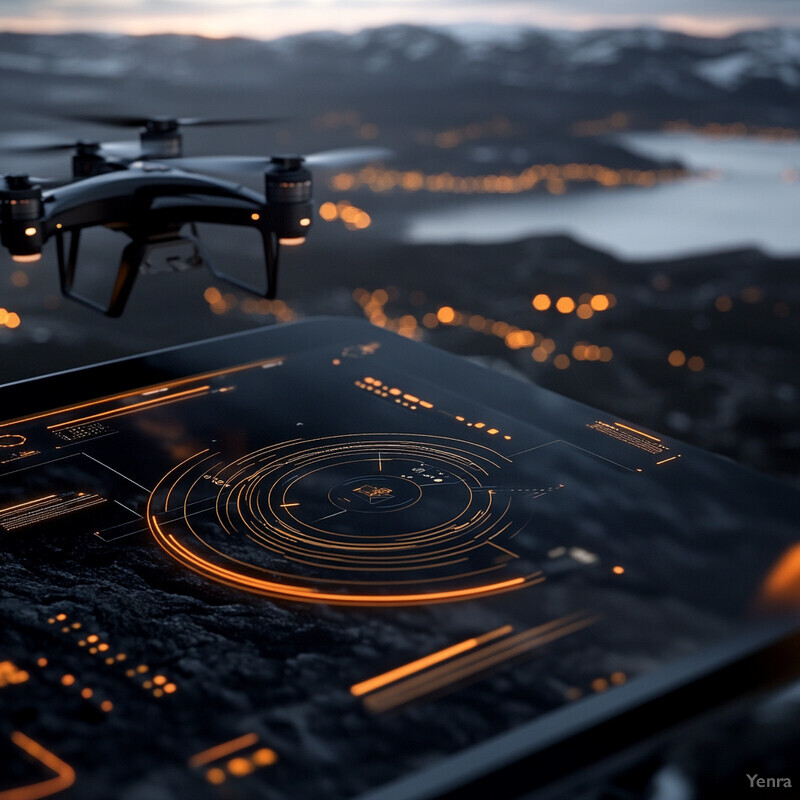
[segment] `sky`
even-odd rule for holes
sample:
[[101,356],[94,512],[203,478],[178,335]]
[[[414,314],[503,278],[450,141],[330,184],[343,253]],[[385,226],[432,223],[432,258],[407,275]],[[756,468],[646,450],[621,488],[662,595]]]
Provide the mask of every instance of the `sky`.
[[782,25],[800,27],[800,2],[794,0],[493,0],[228,0],[29,0],[0,0],[0,30],[37,32],[90,31],[137,34],[160,33],[183,33],[217,37],[237,35],[265,39],[316,30],[356,31],[362,28],[394,23],[425,24],[448,24],[474,22],[575,29],[648,25],[700,35],[722,36],[743,29]]

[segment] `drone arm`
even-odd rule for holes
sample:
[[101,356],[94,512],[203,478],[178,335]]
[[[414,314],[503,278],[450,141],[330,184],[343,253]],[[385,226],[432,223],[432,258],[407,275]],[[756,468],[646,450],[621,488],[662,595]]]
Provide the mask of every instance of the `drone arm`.
[[147,195],[153,198],[160,196],[177,196],[193,194],[234,198],[263,204],[263,196],[238,184],[206,176],[197,175],[161,166],[149,168],[136,168],[90,177],[44,193],[46,203],[52,203],[53,213],[60,213],[71,208],[92,203],[107,204],[115,198],[130,198],[136,195]]
[[249,189],[232,183],[202,176],[196,176],[160,167],[157,171],[132,170],[99,175],[44,193],[44,214],[41,224],[46,238],[62,228],[78,228],[119,223],[145,223],[149,209],[156,200],[166,197],[180,198],[191,195],[204,199],[206,205],[213,205],[215,199],[234,201],[255,209],[263,208],[264,197]]

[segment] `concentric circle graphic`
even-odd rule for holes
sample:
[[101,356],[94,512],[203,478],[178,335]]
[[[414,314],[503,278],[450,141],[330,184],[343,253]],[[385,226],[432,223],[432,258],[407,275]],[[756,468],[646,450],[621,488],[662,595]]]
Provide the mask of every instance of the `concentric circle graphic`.
[[522,561],[505,545],[521,528],[519,516],[512,513],[512,492],[499,487],[504,470],[509,471],[510,460],[491,449],[465,441],[443,437],[390,434],[356,434],[312,439],[296,439],[269,446],[233,459],[205,449],[170,471],[153,491],[148,506],[148,524],[158,543],[176,560],[209,579],[268,596],[311,602],[353,605],[398,605],[453,601],[515,589],[543,579],[538,573],[525,573]]

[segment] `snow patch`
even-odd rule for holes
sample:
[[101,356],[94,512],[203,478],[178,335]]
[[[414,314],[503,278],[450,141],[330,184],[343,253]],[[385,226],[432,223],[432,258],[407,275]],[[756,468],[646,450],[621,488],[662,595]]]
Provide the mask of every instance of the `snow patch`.
[[503,45],[513,47],[518,47],[523,43],[525,38],[533,29],[525,26],[513,25],[489,24],[473,22],[438,26],[433,26],[434,29],[452,37],[462,44],[467,46],[480,45]]
[[46,72],[48,65],[47,59],[38,56],[10,53],[4,53],[0,52],[0,69],[5,69],[22,72],[33,73]]
[[119,77],[131,70],[132,65],[128,63],[127,59],[122,59],[111,57],[105,58],[67,58],[59,59],[57,66],[57,73],[62,76],[68,75],[94,77]]
[[587,45],[576,48],[569,56],[570,61],[574,64],[582,65],[593,64],[597,65],[604,64],[610,64],[619,60],[620,54],[620,49],[614,41],[605,39],[597,41]]
[[417,42],[412,42],[406,46],[405,51],[406,56],[409,60],[416,61],[422,60],[436,51],[439,45],[438,41],[432,37],[419,39]]
[[365,71],[371,73],[377,73],[385,71],[391,66],[391,60],[387,53],[377,53],[368,57],[364,65]]
[[748,72],[758,67],[758,62],[753,53],[739,52],[701,62],[695,68],[695,73],[708,82],[728,90],[734,90],[743,80]]

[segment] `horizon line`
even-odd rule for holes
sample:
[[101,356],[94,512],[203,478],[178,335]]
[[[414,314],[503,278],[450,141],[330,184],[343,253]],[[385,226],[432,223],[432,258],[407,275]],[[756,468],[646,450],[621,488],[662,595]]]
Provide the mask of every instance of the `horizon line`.
[[459,38],[452,28],[492,28],[509,32],[513,29],[518,29],[520,33],[532,31],[579,35],[593,32],[652,31],[667,34],[675,34],[698,39],[725,39],[744,33],[777,30],[800,33],[800,23],[787,25],[772,21],[727,29],[718,33],[701,32],[673,27],[665,27],[650,23],[610,24],[581,27],[567,27],[547,24],[482,22],[476,19],[462,22],[430,23],[411,21],[396,21],[358,27],[351,30],[324,27],[285,32],[272,36],[259,36],[249,33],[227,32],[219,35],[197,30],[177,30],[171,29],[143,31],[93,29],[85,27],[66,25],[59,29],[43,30],[20,26],[0,27],[0,34],[12,34],[26,36],[51,36],[82,35],[115,38],[127,37],[140,38],[163,36],[173,36],[220,41],[237,39],[268,43],[284,39],[326,34],[348,37],[386,28],[406,27],[435,30],[448,33],[455,39]]

